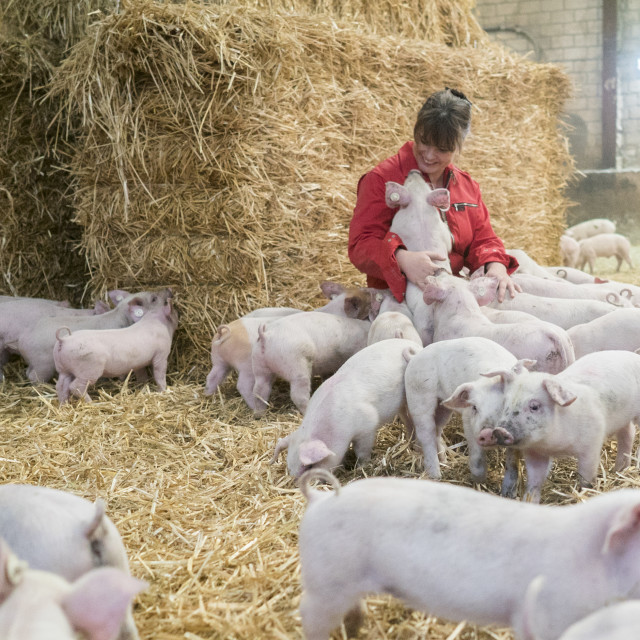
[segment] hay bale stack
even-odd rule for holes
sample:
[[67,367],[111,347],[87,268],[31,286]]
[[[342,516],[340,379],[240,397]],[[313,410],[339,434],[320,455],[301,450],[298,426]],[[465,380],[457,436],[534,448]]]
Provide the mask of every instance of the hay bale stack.
[[[476,0],[457,0],[453,3],[449,0],[377,0],[373,2],[366,0],[251,0],[249,4],[267,9],[279,8],[285,12],[330,15],[349,25],[359,25],[372,32],[384,36],[392,34],[425,41],[431,43],[439,43],[457,47],[489,42],[486,33],[479,24],[472,13]],[[223,5],[226,0],[219,0]]]
[[71,216],[69,204],[64,200],[68,185],[67,175],[57,168],[51,150],[52,135],[47,131],[57,109],[55,104],[42,101],[54,67],[59,63],[67,48],[82,37],[90,20],[96,20],[96,10],[114,4],[115,0],[23,0],[5,3],[0,13],[0,146],[0,290],[4,293],[74,298],[78,301],[86,282],[84,261],[74,249],[80,239],[80,229],[70,224]]
[[568,78],[554,66],[530,63],[491,45],[458,48],[395,36],[381,37],[327,16],[297,14],[237,5],[162,4],[138,0],[125,3],[122,12],[101,21],[60,66],[51,95],[67,100],[67,118],[80,117],[82,127],[72,162],[77,222],[84,228],[82,245],[92,269],[91,289],[175,285],[179,292],[182,316],[178,337],[179,366],[205,365],[214,324],[262,304],[291,304],[306,308],[317,299],[319,280],[365,281],[346,260],[346,239],[358,177],[410,137],[416,112],[428,93],[448,85],[460,88],[474,101],[474,133],[458,163],[480,181],[497,229],[510,247],[524,248],[541,260],[556,254],[548,238],[561,233],[566,202],[559,189],[570,171],[570,158],[555,125],[568,89]]

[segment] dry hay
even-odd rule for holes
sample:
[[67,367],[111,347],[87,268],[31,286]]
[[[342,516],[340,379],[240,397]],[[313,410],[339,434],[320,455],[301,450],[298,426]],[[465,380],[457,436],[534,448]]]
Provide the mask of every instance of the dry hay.
[[[143,640],[301,638],[299,614],[300,580],[297,533],[305,502],[287,473],[285,462],[269,465],[275,441],[301,423],[284,385],[276,385],[271,408],[264,419],[255,421],[229,382],[212,399],[203,399],[201,386],[170,375],[168,392],[160,394],[152,387],[108,382],[91,391],[95,403],[58,406],[53,387],[4,382],[0,387],[2,437],[0,465],[4,482],[24,482],[64,489],[93,500],[103,496],[128,550],[133,574],[148,581],[150,587],[137,598],[135,617]],[[510,632],[444,622],[406,608],[391,598],[376,596],[367,599],[368,616],[360,638],[445,639],[513,640]],[[371,462],[362,469],[344,469],[337,472],[342,484],[363,476],[421,477],[419,454],[406,442],[401,425],[394,423],[381,429]],[[575,493],[576,462],[557,462],[543,492],[543,503],[566,504],[589,498],[594,492]],[[456,418],[445,431],[451,448],[443,472],[444,481],[468,486],[468,470],[460,423]],[[640,477],[635,468],[622,474],[613,473],[613,452],[610,444],[604,451],[597,492],[639,485]],[[499,493],[501,455],[491,452],[489,478],[482,490]]]
[[[134,288],[173,284],[184,304],[178,337],[178,368],[205,368],[214,325],[258,306],[278,303],[306,308],[318,301],[318,284],[323,278],[362,283],[365,279],[349,263],[346,256],[347,233],[358,176],[398,148],[411,134],[415,114],[427,94],[446,85],[460,87],[474,102],[474,130],[458,163],[480,182],[496,228],[510,248],[524,248],[541,261],[557,254],[547,241],[563,231],[566,203],[561,190],[572,163],[555,123],[568,91],[568,79],[556,66],[530,63],[490,44],[455,48],[394,35],[383,37],[328,16],[291,13],[236,4],[213,5],[125,2],[120,14],[106,17],[75,47],[58,71],[51,94],[68,105],[60,132],[76,117],[82,122],[70,167],[74,178],[75,219],[83,229],[82,247],[91,270],[89,288],[96,293],[112,287]],[[204,309],[205,296],[213,306]]]
[[[394,34],[433,43],[438,43],[454,46],[466,46],[489,41],[486,33],[480,26],[472,13],[476,0],[457,0],[453,3],[449,0],[377,0],[373,2],[369,0],[249,0],[243,4],[264,8],[282,10],[295,13],[303,12],[330,15],[345,23],[358,25],[383,36]],[[225,4],[224,0],[220,0],[215,4]]]
[[51,152],[52,141],[47,130],[56,112],[56,104],[42,101],[54,67],[58,64],[66,49],[85,34],[88,22],[96,19],[96,11],[113,3],[108,0],[5,0],[0,9],[0,171],[0,290],[7,293],[26,295],[46,295],[80,300],[86,280],[84,262],[74,249],[80,238],[80,229],[70,224],[71,214],[65,196],[69,181],[67,176],[57,168]]

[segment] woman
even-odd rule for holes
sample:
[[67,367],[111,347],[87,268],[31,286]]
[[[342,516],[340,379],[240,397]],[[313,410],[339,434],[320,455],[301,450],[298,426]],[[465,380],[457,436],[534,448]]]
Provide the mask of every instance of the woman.
[[437,268],[433,261],[447,258],[425,251],[408,251],[401,239],[388,233],[396,210],[388,208],[385,202],[385,185],[389,180],[403,184],[411,169],[418,169],[433,188],[444,187],[450,191],[451,206],[446,215],[448,225],[453,237],[453,248],[449,256],[453,273],[457,276],[465,265],[471,273],[483,266],[487,275],[497,278],[498,301],[503,302],[507,289],[513,297],[521,288],[511,280],[510,275],[518,266],[517,261],[505,252],[503,243],[494,232],[478,185],[469,175],[452,164],[454,153],[461,150],[463,142],[470,129],[471,103],[461,92],[448,88],[430,95],[420,110],[414,127],[414,140],[408,142],[393,156],[382,162],[360,179],[357,192],[357,200],[350,226],[349,241],[349,258],[358,269],[367,275],[368,287],[389,288],[398,301],[403,301],[407,279],[422,288],[427,276],[432,275]]

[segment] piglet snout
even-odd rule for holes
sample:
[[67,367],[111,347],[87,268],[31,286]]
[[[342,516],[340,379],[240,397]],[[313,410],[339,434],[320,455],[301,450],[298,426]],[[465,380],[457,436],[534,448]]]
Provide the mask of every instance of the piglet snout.
[[500,426],[495,428],[486,428],[481,431],[478,436],[478,443],[482,446],[493,446],[498,445],[505,446],[512,445],[514,441],[513,435],[508,431]]

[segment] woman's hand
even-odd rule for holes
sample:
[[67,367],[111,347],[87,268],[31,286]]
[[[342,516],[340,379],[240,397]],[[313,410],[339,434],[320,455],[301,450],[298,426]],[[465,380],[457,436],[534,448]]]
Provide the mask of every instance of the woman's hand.
[[507,272],[506,268],[502,263],[494,262],[486,263],[486,268],[485,275],[496,278],[497,280],[497,299],[500,303],[504,301],[506,289],[508,290],[511,297],[515,297],[516,292],[522,292],[521,286],[512,281]]
[[416,285],[422,290],[425,286],[426,278],[435,274],[442,266],[434,263],[434,261],[446,261],[448,257],[437,252],[427,251],[409,251],[405,249],[399,248],[395,254],[398,265],[409,281]]

